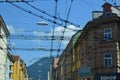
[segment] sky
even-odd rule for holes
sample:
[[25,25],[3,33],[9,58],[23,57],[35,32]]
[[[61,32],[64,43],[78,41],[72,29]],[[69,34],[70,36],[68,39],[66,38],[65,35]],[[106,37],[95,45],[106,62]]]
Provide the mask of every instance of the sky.
[[[28,2],[31,5],[35,7],[40,10],[44,11],[43,13],[33,8],[26,3],[24,2],[13,2],[11,3],[3,1],[5,0],[0,0],[0,14],[2,17],[10,33],[10,37],[8,39],[9,47],[11,48],[10,53],[14,55],[20,55],[21,59],[23,59],[28,66],[40,58],[45,56],[49,56],[52,54],[53,56],[60,55],[67,45],[70,39],[76,32],[84,27],[88,21],[92,20],[92,11],[102,11],[102,7],[101,6],[106,2],[111,2],[109,3],[113,4],[115,3],[112,1],[116,1],[116,5],[120,5],[120,1],[119,0],[58,0],[57,4],[55,1],[57,0],[35,0]],[[54,36],[57,36],[57,39],[52,41],[45,37],[47,36],[51,36],[49,38],[53,35],[54,34]],[[68,23],[66,25],[66,23],[58,19],[61,19],[67,20],[73,23],[75,25],[72,25]],[[49,25],[41,26],[43,25],[37,25],[37,22],[45,22]],[[61,49],[61,51],[60,52],[54,51],[51,53],[50,51],[52,45],[53,50],[54,49]],[[13,50],[16,48],[22,48],[32,49],[34,50]],[[64,35],[65,39],[65,40],[60,41],[58,36],[61,36]],[[55,21],[61,24],[61,25],[51,23],[53,22],[51,21]],[[13,39],[13,36],[18,36],[16,37],[20,39]],[[57,19],[55,19],[52,17],[56,15]],[[67,28],[63,28],[65,24]],[[19,6],[21,8],[16,7],[15,5]],[[45,14],[49,14],[51,16],[49,16]],[[63,32],[65,29],[65,33],[63,34]],[[35,50],[35,49],[39,49],[40,47],[40,50]],[[12,1],[16,1],[14,0],[9,0]],[[28,1],[30,0],[26,0]],[[54,29],[54,33],[53,32]]]

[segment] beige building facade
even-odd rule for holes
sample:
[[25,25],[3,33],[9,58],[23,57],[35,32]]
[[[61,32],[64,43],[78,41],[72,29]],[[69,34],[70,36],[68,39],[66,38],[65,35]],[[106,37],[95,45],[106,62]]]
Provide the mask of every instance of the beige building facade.
[[[93,15],[93,20],[89,21],[85,26],[81,33],[75,42],[75,43],[72,41],[71,40],[64,51],[61,55],[58,62],[58,70],[59,74],[58,80],[120,80],[120,36],[120,7],[114,6],[108,3],[104,3],[102,7],[103,7],[103,11],[95,11]],[[74,37],[73,38],[74,40]],[[70,45],[71,44],[73,45]]]
[[8,52],[7,47],[8,49],[7,44],[7,37],[9,36],[9,32],[1,16],[0,17],[0,80],[7,80],[5,79],[6,77],[5,72],[6,74],[6,68],[7,56]]

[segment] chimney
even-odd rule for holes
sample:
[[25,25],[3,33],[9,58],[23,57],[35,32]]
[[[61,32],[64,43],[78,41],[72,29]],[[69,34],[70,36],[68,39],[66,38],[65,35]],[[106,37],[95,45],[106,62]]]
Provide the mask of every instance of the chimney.
[[111,10],[112,5],[111,4],[106,2],[106,3],[102,5],[103,9],[103,16],[108,16],[112,15],[112,8]]

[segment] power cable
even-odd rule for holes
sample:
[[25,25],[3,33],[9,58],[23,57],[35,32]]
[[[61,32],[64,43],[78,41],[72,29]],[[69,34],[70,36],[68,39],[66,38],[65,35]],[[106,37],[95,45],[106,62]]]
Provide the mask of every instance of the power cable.
[[[59,26],[65,26],[63,24],[56,21],[54,21],[50,19],[44,17],[33,12],[29,10],[27,10],[13,3],[8,1],[8,3],[9,3],[15,7],[17,7],[19,9],[32,15],[40,18],[50,22],[54,24],[57,24]],[[63,21],[66,23],[68,23],[68,21],[66,20]],[[76,27],[81,27],[77,25],[76,25]],[[71,23],[71,24],[75,25],[72,23]],[[70,30],[72,30],[71,28]],[[56,19],[56,18],[55,17],[55,19]],[[69,21],[69,23],[70,23],[70,22]],[[69,28],[68,27],[68,29],[69,29]]]
[[[28,13],[29,13],[33,15],[41,18],[51,22],[54,23],[55,26],[56,24],[60,26],[62,25],[64,25],[60,23],[57,23],[56,21],[51,20],[44,17],[43,16],[38,15],[34,13],[21,7],[20,7],[12,3],[12,2],[8,2],[9,3],[16,7]],[[67,18],[69,17],[70,11],[71,10],[71,7],[69,8],[68,15],[67,15]],[[66,21],[65,24],[67,24],[68,19],[66,19]],[[57,12],[57,7],[56,7],[56,10],[55,13]],[[53,33],[53,36],[50,37],[54,37],[54,33]],[[66,25],[63,27],[66,28]],[[50,43],[53,44],[53,42]],[[51,50],[52,50],[52,47],[51,47]],[[58,1],[56,0],[56,2]],[[57,15],[55,14],[55,16]],[[54,18],[55,20],[56,18]],[[64,36],[62,36],[63,38]],[[70,1],[73,1],[73,0]],[[71,5],[71,6],[73,6]],[[54,32],[54,30],[53,31]],[[64,32],[63,32],[64,33]],[[51,45],[52,46],[52,45]],[[59,49],[60,49],[60,48]]]
[[[58,0],[55,0],[55,18],[57,14],[57,10]],[[52,57],[52,52],[53,44],[53,40],[51,40],[51,48],[50,57]],[[56,23],[55,25],[54,23],[53,28],[52,34],[51,38],[54,38],[54,31]],[[56,18],[53,19],[56,20]]]
[[[67,14],[66,21],[70,18],[69,17],[71,10],[73,2],[73,0],[71,0],[71,5],[70,3],[69,9]],[[64,37],[66,26],[67,28],[67,23],[65,21],[65,24],[62,36],[60,37]],[[61,46],[63,40],[61,40],[59,44],[59,48],[60,50]]]
[[40,15],[36,15],[38,14],[32,12],[29,10],[27,10],[19,6],[18,6],[15,4],[11,2],[7,2],[21,10],[26,12],[30,14],[40,18],[50,22],[54,24],[57,24],[59,26],[63,26],[63,24],[57,22],[50,19],[44,17]]
[[[71,2],[68,12],[66,20],[68,21],[68,20],[70,13],[72,7],[73,1],[74,0],[71,0]],[[66,23],[67,23],[67,22],[66,21]]]
[[43,10],[39,9],[36,7],[32,5],[28,2],[25,2],[25,3],[33,8],[38,11],[44,14],[46,14],[46,15],[55,19],[57,19],[64,22],[68,23],[77,27],[81,27],[80,26],[73,23],[67,20],[65,20],[59,17],[55,16],[52,15]]
[[7,38],[10,39],[15,39],[28,40],[64,40],[62,39],[66,40],[70,40],[72,38],[68,36],[64,37],[58,36],[51,37],[53,36],[46,36],[42,35],[38,36],[28,35],[11,35]]
[[[25,51],[51,51],[51,49],[39,48],[22,48],[24,47],[20,48],[21,47],[17,48],[19,47],[15,48],[17,47],[11,48],[2,48],[0,47],[1,50],[12,50]],[[52,49],[52,51],[59,51],[56,49]],[[60,49],[63,50],[65,49]]]
[[0,2],[33,2],[33,0],[0,0]]
[[[33,32],[35,31],[29,30],[24,31],[22,30],[9,30],[10,32],[14,31],[14,33],[26,33]],[[34,30],[37,32],[51,33],[50,32],[52,31],[40,30],[42,31],[38,30]],[[59,33],[63,31],[53,31]],[[72,32],[70,31],[65,31],[68,32]]]

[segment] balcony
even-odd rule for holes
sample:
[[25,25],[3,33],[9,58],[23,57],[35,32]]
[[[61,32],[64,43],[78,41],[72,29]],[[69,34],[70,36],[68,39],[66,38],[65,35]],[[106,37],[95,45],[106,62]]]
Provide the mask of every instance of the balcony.
[[13,74],[13,72],[14,71],[10,70],[10,73]]
[[10,66],[13,66],[13,63],[10,63]]

